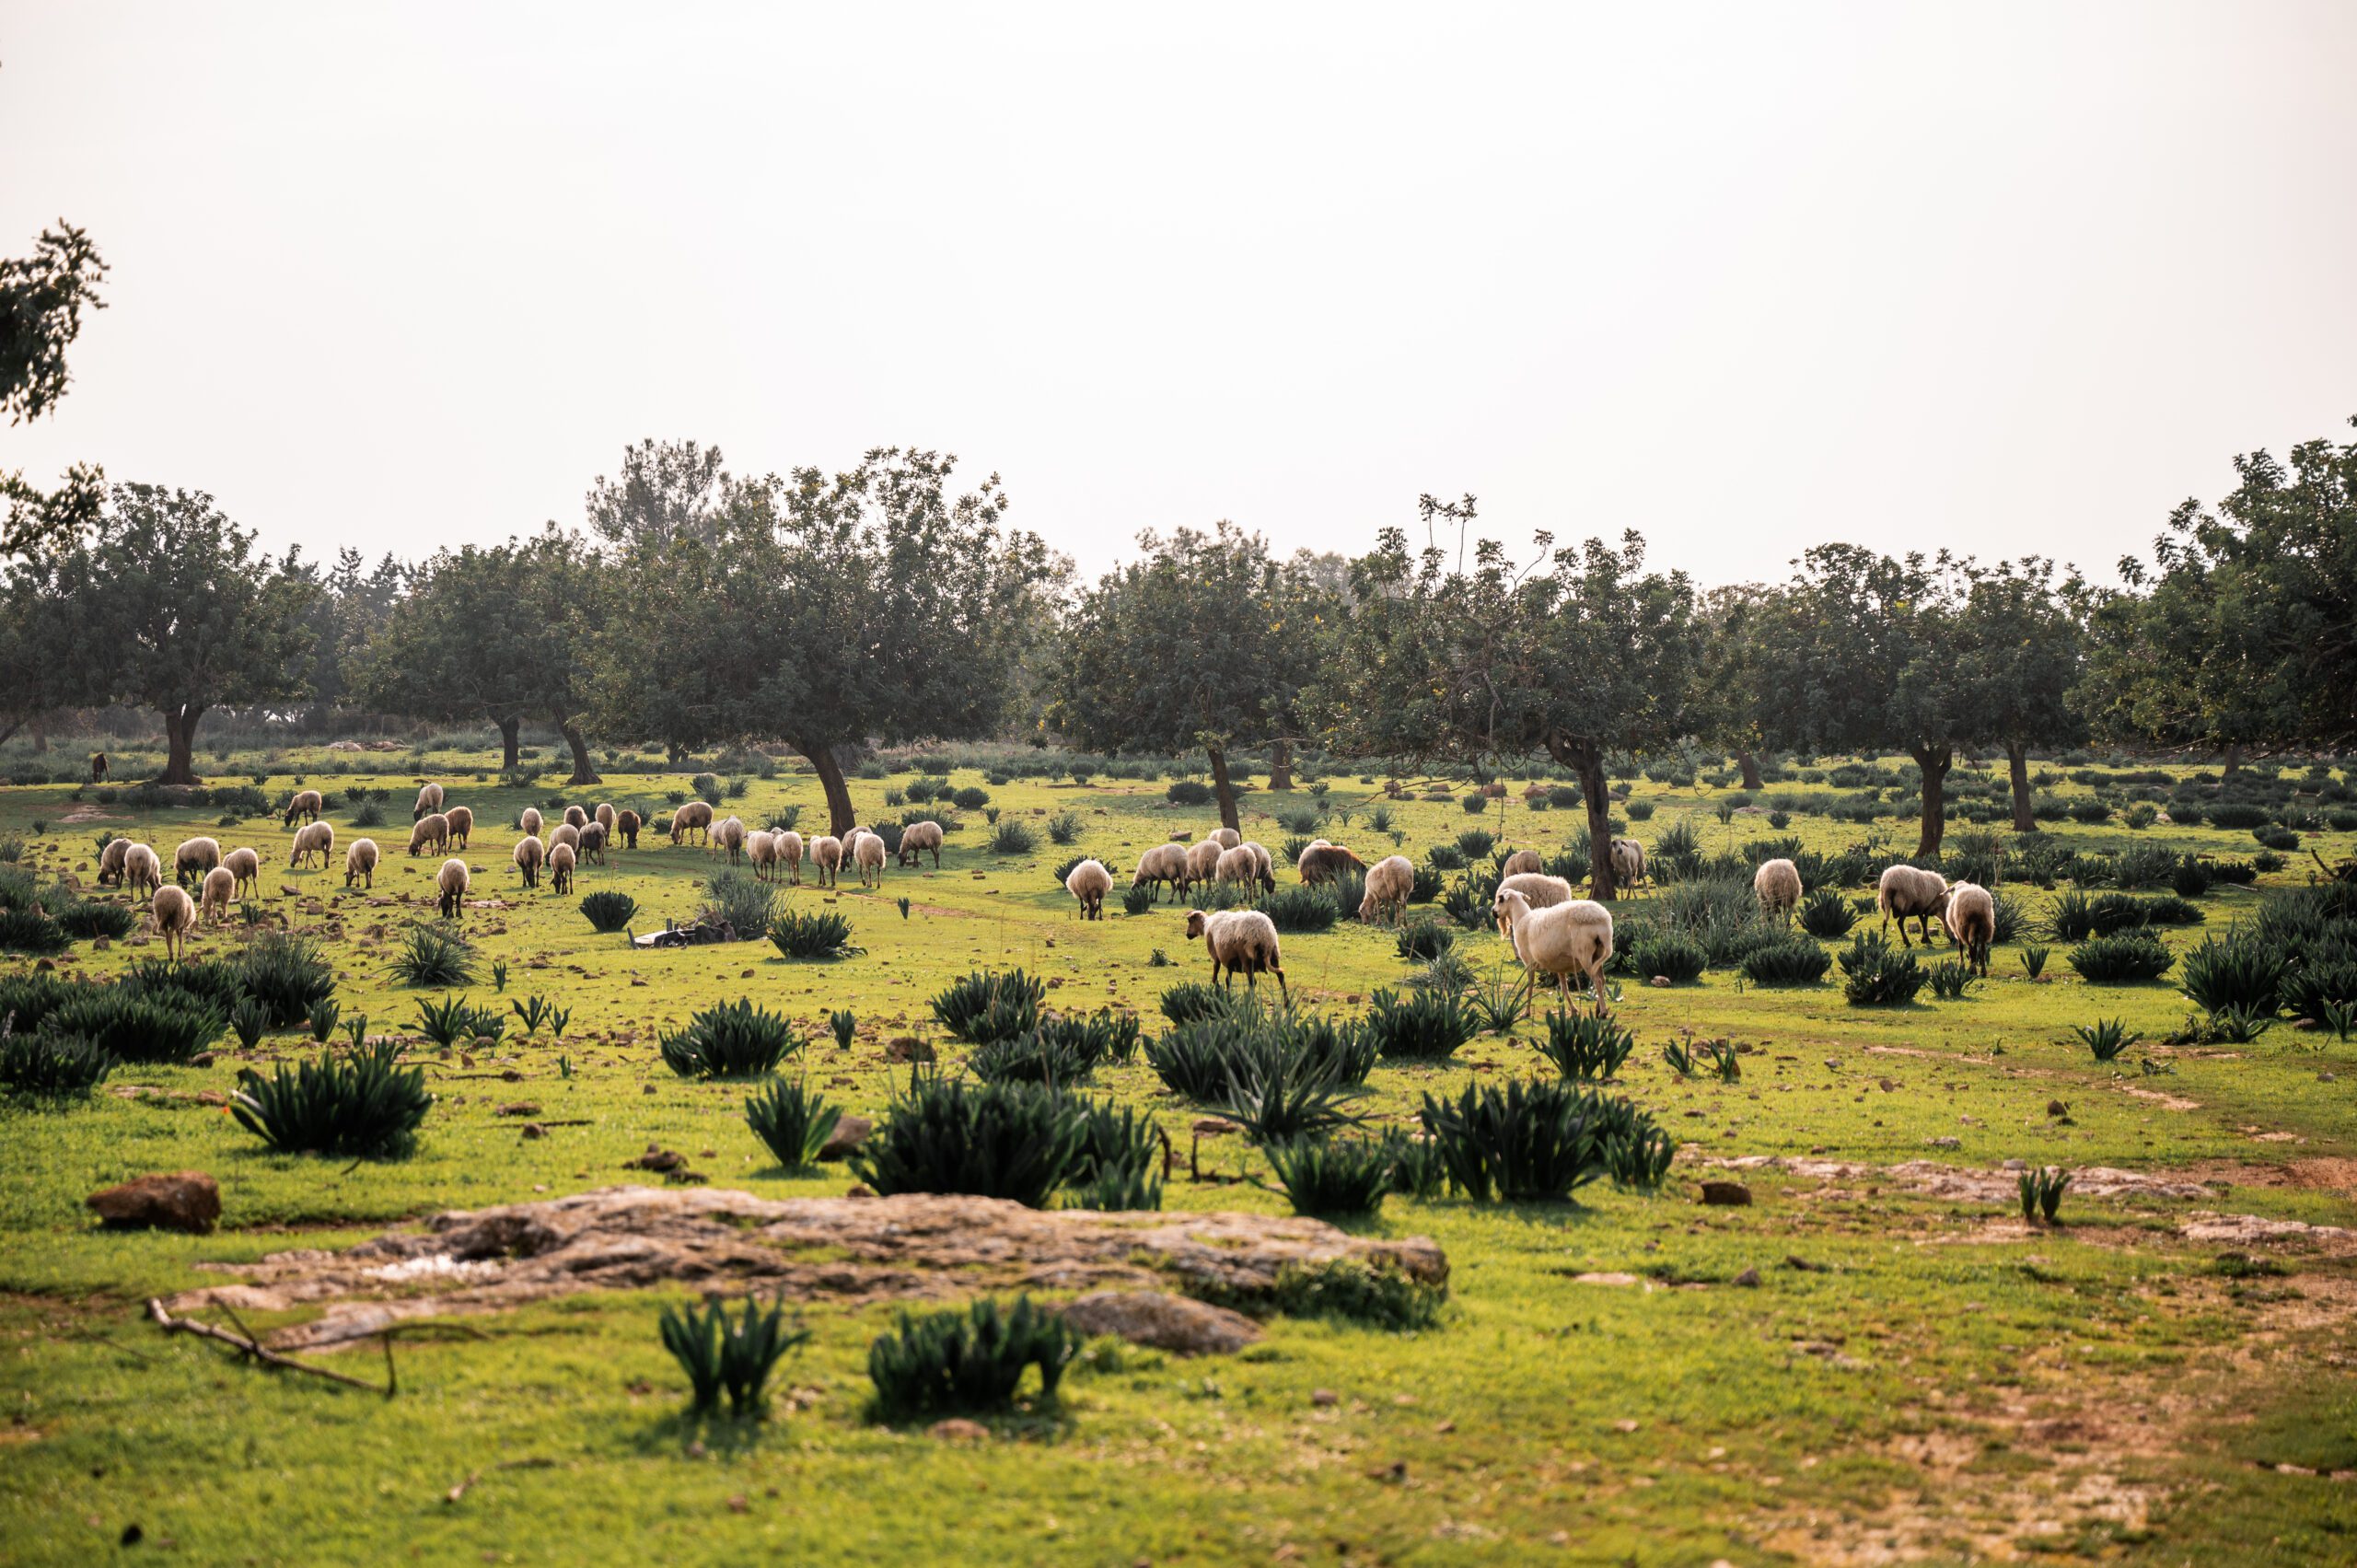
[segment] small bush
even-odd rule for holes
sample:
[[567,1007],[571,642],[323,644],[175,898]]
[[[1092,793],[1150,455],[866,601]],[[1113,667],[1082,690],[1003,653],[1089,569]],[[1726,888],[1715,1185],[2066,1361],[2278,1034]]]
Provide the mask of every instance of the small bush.
[[1547,1017],[1547,1036],[1537,1045],[1539,1052],[1565,1080],[1608,1081],[1618,1074],[1635,1047],[1634,1034],[1608,1018],[1578,1014],[1554,1014]]
[[979,812],[990,804],[991,797],[988,792],[979,787],[968,786],[955,791],[945,797],[954,806],[964,810]]
[[639,909],[636,900],[627,893],[611,890],[602,890],[584,896],[578,907],[597,933],[610,934],[625,930]]
[[1829,887],[1821,887],[1808,893],[1799,911],[1799,923],[1808,935],[1825,940],[1838,940],[1850,933],[1858,917],[1847,900]]
[[1427,851],[1427,861],[1431,867],[1439,872],[1464,870],[1468,860],[1463,852],[1449,844],[1434,844]]
[[109,1076],[115,1064],[113,1058],[81,1037],[43,1030],[36,1032],[0,1032],[0,1096],[21,1099],[57,1102],[87,1097]]
[[1839,958],[1845,976],[1845,995],[1850,1005],[1861,1006],[1890,1006],[1910,1005],[1929,978],[1911,951],[1890,948],[1886,939],[1878,935],[1854,937],[1852,947]]
[[71,939],[64,926],[39,909],[28,908],[0,909],[0,950],[36,956],[50,956],[65,951],[71,945]]
[[476,954],[464,938],[441,924],[415,923],[406,933],[401,948],[390,964],[394,976],[405,985],[421,988],[451,988],[474,982]]
[[2232,1009],[2273,1015],[2287,966],[2283,956],[2238,933],[2223,938],[2209,936],[2185,955],[2178,978],[2179,989],[2194,1004],[2213,1014]]
[[2021,957],[2026,977],[2034,981],[2040,978],[2051,950],[2045,946],[2031,945],[2024,947]]
[[1816,941],[1794,937],[1754,949],[1742,959],[1741,971],[1755,985],[1774,987],[1815,984],[1821,981],[1832,966],[1832,957]]
[[121,1063],[183,1063],[218,1040],[226,1027],[221,1010],[191,994],[160,990],[144,990],[119,983],[66,986],[41,1021],[41,1030],[65,1038],[79,1038]]
[[1700,941],[1681,931],[1655,931],[1631,945],[1628,962],[1632,972],[1642,978],[1665,977],[1676,984],[1697,981],[1709,966],[1709,951]]
[[2105,1063],[2113,1061],[2128,1047],[2137,1042],[2141,1036],[2128,1031],[2119,1018],[2101,1020],[2093,1026],[2073,1026],[2073,1031],[2090,1050],[2096,1061]]
[[314,1154],[343,1158],[396,1157],[408,1152],[434,1098],[424,1086],[423,1067],[401,1067],[397,1044],[389,1041],[352,1051],[343,1060],[326,1051],[317,1063],[302,1062],[292,1074],[280,1063],[269,1079],[250,1068],[239,1072],[239,1089],[231,1096],[230,1110],[238,1122],[279,1152]]
[[1132,916],[1144,915],[1152,911],[1155,905],[1158,884],[1134,883],[1121,894],[1121,903],[1125,914]]
[[1461,997],[1437,989],[1413,992],[1404,997],[1385,987],[1373,992],[1362,1027],[1381,1060],[1434,1062],[1446,1060],[1480,1031],[1480,1019]]
[[1249,999],[1238,1000],[1232,991],[1203,982],[1185,981],[1168,988],[1161,994],[1159,1009],[1173,1024],[1181,1025],[1214,1018],[1225,1018],[1250,1010]]
[[1402,923],[1394,940],[1398,956],[1404,959],[1423,961],[1433,959],[1448,951],[1456,940],[1456,931],[1429,919]]
[[756,1076],[772,1072],[785,1057],[800,1050],[806,1040],[786,1017],[756,1007],[748,998],[698,1011],[682,1030],[659,1035],[659,1051],[664,1063],[680,1077],[735,1078]]
[[1063,1369],[1079,1349],[1080,1336],[1058,1316],[1036,1308],[1027,1297],[1018,1297],[1012,1309],[1004,1312],[991,1299],[979,1299],[969,1307],[916,1316],[898,1314],[896,1330],[875,1340],[869,1353],[869,1373],[879,1414],[897,1419],[1011,1409],[1027,1368],[1038,1368],[1041,1399],[1053,1399]]
[[1975,979],[1970,969],[1963,963],[1951,959],[1933,967],[1927,973],[1935,998],[1944,1001],[1960,1000]]
[[930,1001],[935,1019],[955,1037],[977,1045],[1030,1031],[1038,1027],[1039,1005],[1045,993],[1045,982],[1018,968],[1004,973],[975,971],[952,983]]
[[1397,1161],[1391,1139],[1302,1137],[1263,1145],[1263,1153],[1296,1214],[1376,1214],[1391,1189]]
[[1082,828],[1082,820],[1076,813],[1067,810],[1051,817],[1047,823],[1047,830],[1051,842],[1061,846],[1067,846],[1076,842]]
[[782,955],[790,959],[828,959],[842,958],[857,950],[851,945],[852,926],[847,917],[837,912],[826,910],[805,912],[787,909],[778,912],[768,926],[767,937]]
[[2286,827],[2269,825],[2251,830],[2254,839],[2267,850],[2288,853],[2298,849],[2302,842],[2302,834]]
[[1337,901],[1329,889],[1313,886],[1295,884],[1280,888],[1276,892],[1263,896],[1251,906],[1267,914],[1279,931],[1287,934],[1318,934],[1331,930],[1341,913]]
[[749,1295],[740,1319],[731,1320],[723,1304],[713,1300],[701,1311],[691,1305],[682,1312],[666,1306],[658,1321],[661,1342],[691,1380],[692,1408],[700,1411],[714,1409],[725,1390],[734,1416],[740,1419],[761,1411],[766,1383],[779,1359],[809,1342],[812,1333],[797,1324],[788,1329],[782,1303],[772,1304],[765,1314]]
[[67,895],[62,888],[57,894],[45,900],[49,913],[70,937],[78,940],[108,939],[117,941],[130,935],[137,922],[130,906],[101,900],[86,900]]
[[1596,1093],[1551,1083],[1516,1081],[1504,1087],[1466,1088],[1455,1102],[1424,1096],[1420,1119],[1457,1189],[1478,1201],[1565,1201],[1580,1186],[1608,1173],[1605,1144],[1613,1133],[1652,1124],[1624,1100],[1608,1101]]
[[241,991],[264,1007],[272,1028],[286,1028],[307,1020],[315,1006],[333,996],[334,971],[312,940],[273,931],[258,938],[234,961]]
[[913,1072],[907,1091],[896,1097],[877,1127],[852,1160],[858,1176],[879,1193],[953,1192],[1006,1199],[1038,1209],[1078,1169],[1089,1108],[1062,1090],[1019,1082],[969,1084],[921,1070]]
[[746,1118],[749,1128],[782,1166],[794,1170],[816,1165],[819,1153],[838,1124],[842,1110],[800,1082],[775,1081],[746,1101]]
[[1000,819],[993,827],[989,841],[989,847],[993,853],[1004,855],[1030,854],[1038,848],[1039,834],[1026,822],[1015,817]]
[[1213,790],[1199,780],[1179,780],[1170,784],[1166,791],[1166,797],[1171,804],[1189,807],[1199,807],[1209,803],[1213,796]]
[[724,923],[737,940],[758,940],[769,931],[778,891],[775,884],[761,880],[745,871],[730,868],[714,871],[705,880],[705,902],[698,913],[701,920]]
[[2096,936],[2076,946],[2067,957],[2071,966],[2090,983],[2128,983],[2155,981],[2166,973],[2176,961],[2165,947],[2149,933],[2138,933]]

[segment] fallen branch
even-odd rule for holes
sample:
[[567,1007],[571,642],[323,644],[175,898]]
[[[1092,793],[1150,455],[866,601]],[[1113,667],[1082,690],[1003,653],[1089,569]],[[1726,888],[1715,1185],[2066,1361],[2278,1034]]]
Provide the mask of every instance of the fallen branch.
[[392,1372],[390,1337],[387,1335],[385,1344],[388,1366],[388,1383],[382,1390],[366,1382],[334,1371],[312,1365],[266,1348],[243,1324],[232,1308],[224,1307],[240,1331],[233,1332],[187,1318],[174,1318],[168,1313],[159,1298],[150,1298],[147,1304],[148,1315],[167,1334],[186,1333],[229,1345],[261,1365],[302,1373],[390,1398],[397,1390]]

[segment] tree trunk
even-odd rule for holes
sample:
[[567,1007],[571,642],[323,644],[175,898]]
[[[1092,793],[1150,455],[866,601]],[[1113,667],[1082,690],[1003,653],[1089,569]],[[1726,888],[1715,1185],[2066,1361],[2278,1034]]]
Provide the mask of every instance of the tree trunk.
[[1224,749],[1210,746],[1207,750],[1223,826],[1240,830],[1240,820],[1234,789],[1230,778]]
[[557,716],[556,721],[558,728],[571,749],[574,760],[574,771],[567,782],[569,785],[595,784],[603,782],[594,768],[586,740],[576,722],[566,716]]
[[168,759],[166,768],[157,782],[163,784],[192,785],[197,782],[192,768],[193,735],[204,708],[192,704],[184,704],[177,708],[165,708],[163,712],[168,741]]
[[844,775],[830,746],[796,744],[795,749],[810,763],[822,786],[829,811],[830,834],[839,838],[857,822]]
[[1270,789],[1290,791],[1294,786],[1292,769],[1292,742],[1281,738],[1271,742]]
[[31,749],[36,754],[45,754],[52,749],[45,722],[36,722],[30,738]]
[[1618,891],[1611,857],[1610,799],[1601,750],[1568,737],[1555,736],[1549,738],[1548,749],[1556,761],[1573,772],[1581,784],[1591,842],[1591,897],[1599,903],[1614,900]]
[[2025,745],[2016,740],[2006,743],[2014,811],[2014,828],[2016,832],[2027,833],[2038,831],[2034,814]]
[[1945,824],[1944,784],[1953,761],[1953,750],[1948,745],[1911,749],[1910,753],[1922,772],[1922,818],[1917,859],[1938,855],[1944,839]]
[[2222,772],[2222,784],[2232,779],[2239,768],[2243,753],[2243,748],[2240,743],[2231,743],[2224,748]]
[[1742,786],[1746,791],[1759,792],[1764,787],[1761,779],[1756,756],[1753,752],[1747,750],[1736,753],[1736,759],[1740,767]]
[[503,749],[503,771],[512,772],[519,766],[520,716],[509,716],[496,721],[502,738]]

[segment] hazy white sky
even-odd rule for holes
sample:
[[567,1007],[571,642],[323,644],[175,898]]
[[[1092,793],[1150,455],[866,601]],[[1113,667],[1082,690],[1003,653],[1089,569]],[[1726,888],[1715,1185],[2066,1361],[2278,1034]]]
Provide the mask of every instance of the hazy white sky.
[[424,552],[581,517],[581,494],[642,436],[716,442],[739,470],[842,465],[871,444],[941,447],[1008,480],[1018,518],[1097,571],[1140,528],[1233,517],[1280,543],[1357,552],[1425,492],[1479,494],[1488,531],[1643,532],[1655,558],[1713,582],[1768,575],[1813,541],[2056,553],[2098,568],[2150,540],[2175,500],[2227,487],[2232,453],[2347,431],[2357,376],[2357,4],[1377,6],[126,6],[6,2],[0,17],[0,253],[19,254],[60,215],[91,229],[115,270],[55,418],[0,434],[0,463],[48,479],[77,458],[131,478],[209,489],[272,544]]

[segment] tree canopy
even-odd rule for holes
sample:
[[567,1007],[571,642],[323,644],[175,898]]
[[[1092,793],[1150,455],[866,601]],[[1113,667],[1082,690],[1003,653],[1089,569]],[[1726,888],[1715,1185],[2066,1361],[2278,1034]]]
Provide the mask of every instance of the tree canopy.
[[[78,338],[84,308],[105,308],[97,290],[108,269],[87,232],[61,220],[56,228],[43,230],[31,258],[0,258],[0,406],[14,425],[41,418],[64,395],[69,380],[65,350]],[[17,471],[0,472],[0,499],[7,502],[8,515],[0,528],[0,558],[24,551],[42,540],[68,534],[94,521],[104,501],[102,474],[92,465],[75,465],[57,492],[41,493]]]

